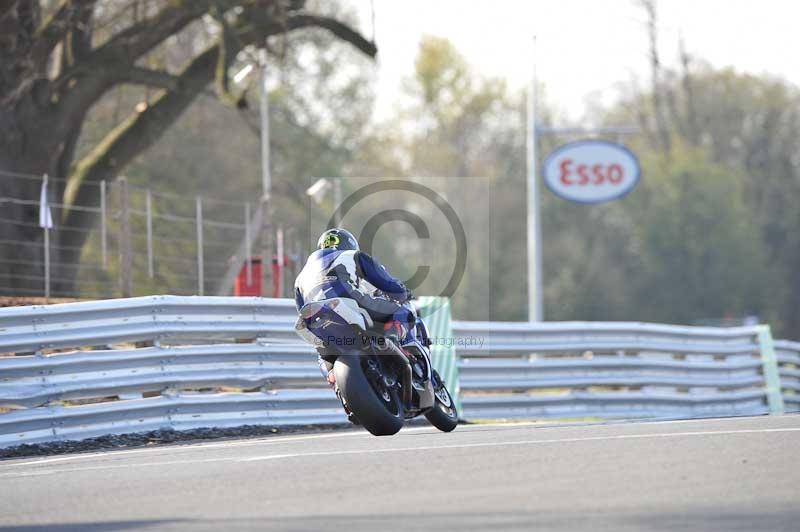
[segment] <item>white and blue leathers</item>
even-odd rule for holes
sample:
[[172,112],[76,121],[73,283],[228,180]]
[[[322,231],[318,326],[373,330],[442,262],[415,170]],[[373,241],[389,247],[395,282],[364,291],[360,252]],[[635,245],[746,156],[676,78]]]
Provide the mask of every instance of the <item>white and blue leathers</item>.
[[[386,268],[366,253],[354,250],[342,251],[330,248],[316,250],[311,254],[295,282],[295,300],[298,310],[307,303],[339,297],[352,298],[371,316],[374,321],[384,323],[393,319],[407,322],[412,319],[410,311],[394,301],[406,302],[410,295],[403,283],[390,275]],[[378,290],[390,298],[374,297]]]

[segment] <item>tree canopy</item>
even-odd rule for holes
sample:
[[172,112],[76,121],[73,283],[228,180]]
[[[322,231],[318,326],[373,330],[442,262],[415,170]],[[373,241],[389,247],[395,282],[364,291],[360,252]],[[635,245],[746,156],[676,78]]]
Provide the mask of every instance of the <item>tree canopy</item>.
[[[310,8],[304,0],[198,0],[177,2],[165,0],[72,0],[48,1],[10,0],[0,3],[0,170],[5,177],[0,183],[0,197],[36,198],[39,183],[9,178],[14,176],[51,174],[65,179],[55,181],[52,193],[55,204],[60,206],[55,237],[60,251],[56,263],[75,262],[80,254],[95,215],[78,207],[98,204],[98,182],[115,176],[138,155],[149,148],[212,82],[219,97],[236,108],[247,101],[233,90],[228,78],[238,54],[251,48],[267,46],[267,38],[313,28],[323,29],[371,57],[378,52],[374,44],[345,22]],[[131,84],[151,87],[153,94],[127,111],[97,143],[76,159],[76,148],[89,112],[112,88]],[[3,224],[0,229],[0,242],[39,240],[34,207],[12,202],[6,215],[27,225]],[[153,67],[154,58],[168,56],[172,50],[185,50],[187,46],[195,51],[179,65],[169,69],[167,65]],[[27,266],[1,265],[0,274],[14,284]],[[199,24],[207,31],[193,42],[178,42],[181,37],[197,29]],[[35,247],[22,251],[32,261],[41,252]],[[4,255],[20,252],[6,246]],[[71,277],[67,271],[60,278]]]
[[[27,14],[24,2],[12,2],[0,21],[37,20],[38,29],[58,15],[66,27],[37,73],[29,59],[2,63],[2,90],[0,171],[68,176],[55,192],[64,204],[92,203],[90,182],[116,175],[124,166],[133,180],[177,195],[190,188],[229,199],[257,195],[258,141],[253,96],[227,81],[227,77],[268,35],[271,58],[277,63],[270,95],[276,220],[301,229],[293,237],[308,252],[314,239],[302,229],[327,220],[333,204],[311,205],[303,190],[321,176],[406,177],[432,184],[435,176],[449,176],[440,190],[452,204],[466,205],[470,249],[467,276],[452,302],[458,319],[526,319],[525,98],[501,80],[480,76],[449,41],[431,36],[424,38],[395,112],[380,123],[369,122],[374,91],[367,59],[375,54],[375,46],[356,32],[350,16],[333,3],[101,1],[93,2],[39,2],[39,12]],[[784,337],[800,338],[800,211],[795,205],[800,189],[800,89],[783,80],[712,67],[680,50],[676,64],[667,64],[652,52],[650,85],[630,84],[613,105],[594,105],[584,118],[591,123],[639,125],[641,133],[624,139],[642,162],[643,176],[636,188],[621,201],[591,206],[573,204],[542,191],[545,310],[547,320],[639,320],[686,323],[757,315]],[[424,253],[435,274],[452,266],[451,248],[439,248],[410,234],[379,247],[379,256],[399,275],[409,274],[407,253]],[[120,53],[102,73],[75,67],[104,49],[140,47],[134,28],[160,27],[163,15],[180,11],[168,26],[175,30],[136,57]],[[81,116],[76,130],[63,127],[63,109],[102,80],[109,84]],[[14,58],[40,57],[22,34],[2,32],[4,54],[15,48]],[[64,229],[92,221],[66,208],[60,212],[61,244],[82,241]],[[542,125],[579,125],[560,119],[555,97],[544,97],[539,106]],[[182,266],[162,267],[152,289],[168,290]],[[3,194],[37,198],[39,181],[27,192],[12,189],[28,182],[2,179]],[[7,217],[22,217],[34,227],[23,238],[38,239],[34,208],[22,205]],[[91,49],[81,50],[79,37],[87,28],[79,19],[91,3]],[[541,137],[540,155],[572,137]],[[376,211],[394,208],[388,200],[371,205]],[[345,194],[357,187],[356,180],[343,179]],[[61,4],[72,6],[69,17],[60,11]],[[403,235],[407,224],[396,223],[397,234]]]

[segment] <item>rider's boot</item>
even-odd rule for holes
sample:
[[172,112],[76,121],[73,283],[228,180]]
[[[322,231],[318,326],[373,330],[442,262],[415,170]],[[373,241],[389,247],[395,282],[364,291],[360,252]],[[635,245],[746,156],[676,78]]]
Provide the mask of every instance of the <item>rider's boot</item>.
[[318,362],[320,371],[325,379],[329,386],[333,387],[335,384],[335,376],[333,370],[333,363],[327,360],[321,355],[318,358]]
[[399,346],[403,337],[404,337],[406,333],[406,329],[401,321],[397,320],[390,320],[385,323],[384,328],[384,337],[393,341],[397,345]]
[[[335,375],[333,369],[333,363],[325,359],[320,355],[318,359],[321,372],[329,386],[334,389],[338,397],[339,393],[335,385],[336,384]],[[350,422],[356,425],[360,425],[359,421],[356,417],[347,407],[342,400],[342,405]]]

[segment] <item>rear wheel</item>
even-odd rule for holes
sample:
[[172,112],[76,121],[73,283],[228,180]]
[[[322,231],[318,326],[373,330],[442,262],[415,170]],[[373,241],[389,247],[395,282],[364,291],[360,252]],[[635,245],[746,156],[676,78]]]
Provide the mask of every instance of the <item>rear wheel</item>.
[[452,398],[444,383],[436,372],[434,372],[434,379],[436,385],[434,389],[435,401],[434,405],[425,415],[429,422],[438,429],[444,432],[450,432],[454,430],[458,423],[458,414],[455,403]]
[[404,413],[396,388],[387,384],[374,360],[360,355],[339,355],[334,365],[334,372],[338,394],[346,407],[371,434],[378,436],[395,434],[402,428]]

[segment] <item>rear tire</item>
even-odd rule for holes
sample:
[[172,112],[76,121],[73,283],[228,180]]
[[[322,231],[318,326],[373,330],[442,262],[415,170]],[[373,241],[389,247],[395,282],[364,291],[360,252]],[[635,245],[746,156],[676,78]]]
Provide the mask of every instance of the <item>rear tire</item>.
[[404,417],[403,408],[399,398],[394,388],[384,389],[379,391],[374,388],[361,366],[364,357],[360,355],[340,355],[336,360],[333,370],[339,395],[349,409],[370,433],[377,436],[390,435],[397,433],[403,426]]
[[435,401],[434,405],[425,415],[429,422],[438,429],[444,432],[450,432],[454,430],[458,424],[458,413],[455,404],[444,383],[436,372],[435,379],[440,386],[434,390],[435,397]]

